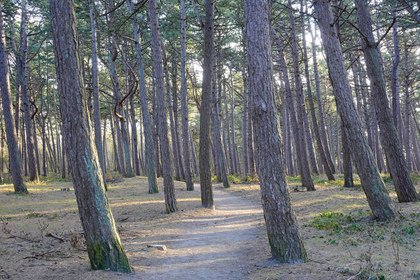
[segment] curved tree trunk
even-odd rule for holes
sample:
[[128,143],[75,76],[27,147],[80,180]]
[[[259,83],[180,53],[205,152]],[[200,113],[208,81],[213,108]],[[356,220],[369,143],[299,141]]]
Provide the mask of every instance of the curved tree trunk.
[[[149,189],[149,193],[155,193],[159,192],[159,189],[157,181],[155,168],[153,143],[151,125],[148,107],[146,84],[144,72],[143,60],[139,32],[139,27],[136,21],[136,17],[133,17],[133,23],[132,21],[135,44],[136,55],[137,69],[138,78],[139,82],[140,96],[140,100],[141,108],[143,119],[143,125],[145,141],[145,158],[147,169],[148,181]],[[132,13],[134,9],[131,0],[127,0],[127,5],[131,13]]]
[[327,60],[328,68],[334,91],[337,107],[344,125],[346,132],[350,139],[352,153],[362,185],[374,218],[381,220],[389,220],[395,216],[395,211],[392,205],[391,200],[379,173],[372,153],[365,138],[362,128],[361,122],[354,104],[350,85],[348,79],[340,44],[335,27],[330,24],[333,20],[333,18],[330,4],[328,0],[316,0],[314,4],[319,26],[321,30],[322,39]]
[[[306,149],[302,149],[302,141],[304,144],[305,138],[304,140],[303,126],[299,126],[297,120],[298,116],[295,110],[293,98],[290,83],[288,78],[288,74],[287,65],[284,56],[283,42],[279,39],[273,27],[271,30],[271,34],[274,38],[276,42],[279,52],[280,63],[282,68],[284,83],[285,81],[286,98],[291,120],[295,146],[297,151],[297,163],[303,186],[308,190],[315,190],[311,177],[310,172],[309,165],[306,156],[305,161],[301,158],[306,155]],[[301,119],[303,123],[303,118],[301,118]]]
[[377,114],[378,122],[380,129],[381,142],[385,150],[386,156],[399,202],[410,202],[418,200],[416,191],[411,180],[404,157],[402,149],[398,139],[398,133],[392,119],[386,92],[385,82],[383,79],[383,73],[380,61],[379,53],[373,36],[371,20],[366,0],[355,0],[359,28],[365,37],[361,38],[364,55],[372,90],[372,96]]
[[[335,180],[334,176],[328,164],[327,159],[325,155],[324,148],[322,142],[316,115],[313,99],[312,93],[311,82],[309,72],[309,66],[307,52],[306,41],[306,37],[302,36],[303,51],[303,55],[305,67],[305,73],[307,88],[308,99],[311,112],[311,116],[313,127],[315,134],[316,142],[322,163],[324,167],[325,172],[327,176],[328,180]],[[301,0],[301,13],[302,17],[304,16],[303,9],[303,0]],[[308,27],[312,35],[310,23],[308,21]],[[304,32],[304,24],[302,24],[302,32]]]
[[37,164],[36,162],[35,146],[32,128],[31,119],[31,105],[29,100],[27,84],[26,75],[26,70],[27,44],[28,46],[27,37],[27,21],[26,4],[26,0],[24,0],[22,10],[22,28],[21,33],[22,47],[21,51],[22,61],[21,69],[22,73],[20,82],[21,88],[22,108],[24,113],[24,117],[26,138],[26,144],[28,160],[29,173],[30,181],[39,181]]

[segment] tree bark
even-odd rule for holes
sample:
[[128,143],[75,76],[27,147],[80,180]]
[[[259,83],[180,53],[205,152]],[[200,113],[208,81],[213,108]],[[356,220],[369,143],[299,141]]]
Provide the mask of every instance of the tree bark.
[[29,180],[35,182],[39,180],[38,174],[38,170],[36,161],[35,148],[32,126],[31,121],[31,105],[29,100],[26,75],[26,70],[27,44],[28,46],[27,37],[27,21],[26,0],[24,0],[22,8],[22,28],[21,33],[22,47],[21,51],[22,61],[21,69],[22,73],[20,82],[21,88],[22,108],[24,113],[24,117],[26,138],[26,144],[28,160],[29,174]]
[[[311,116],[313,128],[315,134],[316,142],[323,167],[329,181],[330,180],[335,180],[334,176],[331,170],[326,157],[322,141],[316,116],[315,106],[314,105],[312,93],[311,82],[309,72],[309,67],[306,42],[305,34],[302,39],[303,56],[305,67],[305,74],[307,87],[308,99],[311,112]],[[309,32],[312,34],[310,21],[308,23]],[[302,31],[304,35],[304,27],[302,27]],[[301,6],[303,6],[303,1],[301,0]],[[302,16],[304,15],[302,10]]]
[[358,173],[365,193],[374,218],[381,220],[389,220],[395,216],[395,211],[392,205],[391,200],[379,173],[372,153],[369,148],[363,132],[360,118],[358,117],[357,110],[353,102],[350,85],[347,76],[344,60],[335,27],[330,24],[333,20],[330,3],[326,0],[315,0],[314,5],[320,28],[330,76],[336,101],[337,107],[344,125],[346,132],[350,139],[351,145],[351,151],[354,157]]
[[84,83],[81,74],[77,34],[77,28],[73,0],[50,0],[50,6],[51,20],[54,45],[55,61],[62,119],[67,152],[69,159],[72,177],[81,220],[87,245],[87,249],[92,269],[109,269],[122,272],[130,273],[131,269],[121,244],[105,191],[105,186],[93,137],[92,125],[88,111],[84,90]]
[[170,152],[167,123],[167,109],[165,105],[164,82],[162,64],[162,58],[160,42],[159,26],[156,8],[156,0],[149,0],[149,13],[151,26],[152,44],[152,55],[154,72],[156,84],[156,99],[158,119],[160,145],[162,161],[162,173],[164,181],[164,189],[166,212],[169,213],[178,211],[177,205],[175,197],[175,192],[172,174],[172,162]]
[[362,43],[362,47],[368,72],[369,78],[371,82],[372,96],[377,114],[378,122],[380,129],[381,142],[385,151],[387,160],[393,180],[399,202],[410,202],[418,200],[416,191],[411,180],[401,146],[398,140],[398,136],[396,128],[392,120],[391,114],[386,93],[385,81],[383,79],[383,72],[381,67],[379,54],[372,30],[371,18],[368,9],[366,0],[355,0],[358,20],[358,26],[360,30],[364,35],[361,39]]
[[[282,69],[283,75],[283,79],[285,83],[286,97],[292,125],[294,140],[297,152],[297,158],[299,173],[301,176],[302,185],[308,190],[315,190],[311,177],[310,173],[309,164],[307,160],[307,155],[305,146],[302,147],[305,141],[304,137],[303,126],[303,118],[300,118],[302,122],[300,128],[297,120],[298,116],[295,110],[293,98],[290,84],[288,74],[287,66],[284,55],[284,48],[283,43],[278,37],[275,31],[272,27],[271,33],[275,40],[279,51],[279,56],[280,62]],[[301,158],[305,156],[305,160]]]
[[15,193],[28,193],[26,186],[24,185],[19,155],[17,138],[16,129],[14,121],[14,117],[12,111],[12,105],[10,89],[8,68],[7,61],[6,44],[4,32],[3,21],[2,5],[0,2],[0,36],[1,34],[0,43],[0,84],[4,121],[5,125],[6,135],[9,157],[10,169]]
[[346,134],[346,130],[345,130],[343,121],[341,121],[341,138],[342,142],[343,160],[343,166],[344,182],[344,186],[342,187],[351,188],[349,187],[354,187],[352,169],[352,159],[350,149],[351,151],[351,145],[349,136]]
[[316,85],[317,101],[319,118],[320,122],[319,127],[320,131],[320,135],[324,150],[327,161],[330,169],[332,173],[335,173],[335,169],[332,160],[328,144],[325,128],[325,121],[324,112],[322,104],[321,93],[321,86],[318,68],[317,55],[316,47],[315,43],[316,31],[316,25],[315,27],[314,34],[311,32],[313,60],[314,69],[315,87]]
[[[144,72],[143,58],[140,41],[139,31],[139,27],[136,21],[136,14],[132,21],[135,44],[136,55],[137,69],[138,78],[139,82],[140,96],[140,102],[143,119],[143,126],[145,142],[145,158],[147,169],[149,192],[150,194],[159,192],[159,189],[157,181],[156,174],[154,159],[153,138],[152,137],[151,123],[149,114],[147,97],[146,82]],[[131,0],[127,0],[127,5],[131,13],[133,12],[134,8]]]
[[185,178],[186,186],[188,191],[194,191],[194,186],[192,178],[193,177],[191,168],[190,155],[189,135],[188,112],[187,94],[186,73],[186,29],[185,0],[181,0],[181,104],[182,126],[182,134],[183,152],[184,166]]
[[104,157],[103,152],[102,145],[100,115],[99,90],[98,69],[97,47],[96,36],[96,20],[94,8],[94,0],[89,0],[90,13],[91,33],[91,37],[92,43],[91,47],[92,51],[92,81],[94,113],[94,122],[95,142],[98,154],[100,165],[103,171],[103,175],[105,175]]
[[298,263],[307,261],[307,256],[300,235],[296,219],[291,203],[290,196],[285,178],[282,153],[281,140],[279,133],[277,112],[275,108],[272,77],[273,75],[271,55],[271,47],[269,17],[269,2],[262,0],[245,0],[245,21],[247,44],[252,117],[254,122],[255,145],[257,154],[257,170],[260,180],[262,202],[272,257],[284,263]]
[[210,150],[210,131],[211,109],[212,80],[213,74],[214,41],[214,4],[213,0],[205,0],[205,8],[206,14],[204,28],[204,55],[203,72],[202,95],[200,115],[200,135],[199,158],[200,188],[201,186],[201,198],[202,206],[206,208],[214,208],[213,193],[211,179]]

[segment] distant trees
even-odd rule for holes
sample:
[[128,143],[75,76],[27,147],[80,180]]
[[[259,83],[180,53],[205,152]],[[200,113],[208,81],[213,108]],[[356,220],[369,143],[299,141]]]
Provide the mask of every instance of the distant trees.
[[[7,58],[5,37],[4,33],[3,16],[2,4],[0,3],[0,52],[0,86],[4,119],[9,157],[10,167],[14,189],[15,193],[28,193],[26,186],[24,184],[22,175],[18,149],[18,143],[15,128],[14,117],[12,111],[12,104],[9,81],[8,67]],[[3,164],[2,160],[1,164]]]
[[351,88],[348,80],[341,48],[337,32],[334,26],[330,24],[333,19],[330,2],[324,0],[317,0],[313,3],[321,32],[324,49],[326,54],[329,73],[334,90],[334,93],[338,111],[339,111],[346,135],[350,139],[351,150],[363,188],[374,217],[381,220],[388,220],[394,217],[395,212],[390,199],[376,165],[375,160],[362,131],[362,124],[355,107],[351,93]]
[[[118,172],[123,176],[148,175],[150,193],[159,192],[157,177],[166,177],[165,181],[184,180],[188,190],[194,190],[193,177],[200,177],[204,204],[213,207],[211,188],[212,179],[229,187],[229,179],[253,180],[258,161],[254,139],[258,137],[255,133],[251,116],[250,71],[247,56],[244,10],[241,2],[227,1],[217,2],[217,9],[212,8],[216,2],[181,1],[178,6],[164,1],[156,2],[156,18],[149,13],[152,1],[81,1],[76,10],[80,37],[80,61],[90,114],[94,121],[95,141],[103,173]],[[379,173],[391,173],[400,201],[414,201],[418,198],[410,178],[410,172],[420,171],[419,122],[419,74],[418,3],[403,0],[373,3],[369,5],[371,20],[361,22],[360,9],[353,11],[353,2],[333,1],[331,22],[336,30],[344,67],[340,75],[348,77],[347,97],[354,102],[355,110],[349,113],[359,118],[359,134],[366,136],[367,148]],[[317,27],[322,21],[313,21],[314,7],[308,0],[291,0],[284,4],[273,2],[270,8],[270,37],[275,50],[271,55],[273,66],[273,94],[279,116],[285,171],[288,176],[299,176],[306,190],[316,189],[311,176],[324,173],[330,181],[345,173],[346,185],[351,185],[352,170],[360,170],[352,146],[354,133],[347,134],[348,125],[342,118],[342,109],[334,100],[337,96],[337,83],[327,70],[331,57],[318,41]],[[33,180],[40,174],[59,173],[64,178],[70,175],[62,125],[61,107],[56,100],[56,76],[53,70],[49,15],[45,1],[26,1],[4,2],[3,13],[10,91],[17,143],[17,156],[21,163],[21,173]],[[12,155],[6,152],[4,156],[4,167],[12,167]],[[371,66],[378,64],[380,72],[372,72]],[[373,60],[362,51],[375,56]]]

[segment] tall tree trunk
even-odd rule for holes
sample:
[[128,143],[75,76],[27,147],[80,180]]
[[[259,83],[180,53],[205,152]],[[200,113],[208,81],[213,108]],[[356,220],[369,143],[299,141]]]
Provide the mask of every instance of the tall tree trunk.
[[161,53],[162,55],[163,70],[166,92],[165,92],[168,111],[169,116],[170,128],[172,148],[173,152],[172,152],[174,163],[175,170],[175,174],[179,173],[179,167],[178,155],[175,136],[175,127],[174,120],[172,96],[168,66],[166,50],[165,46],[162,40],[160,40]]
[[91,33],[92,47],[91,45],[92,53],[92,81],[94,113],[94,122],[95,142],[98,154],[100,165],[103,171],[103,175],[105,176],[104,156],[103,154],[101,134],[100,112],[99,93],[98,68],[97,48],[96,35],[96,20],[94,8],[94,0],[89,0],[90,12]]
[[325,128],[325,119],[324,112],[322,104],[321,91],[321,86],[318,68],[317,55],[315,40],[316,34],[316,25],[313,35],[311,31],[312,51],[313,56],[314,74],[315,82],[317,97],[317,101],[319,118],[320,122],[319,127],[320,131],[320,135],[324,150],[327,161],[330,169],[332,173],[335,173],[335,170],[328,144],[326,131]]
[[156,174],[158,178],[162,176],[162,171],[160,163],[161,157],[159,146],[158,124],[158,115],[157,111],[158,111],[156,103],[156,86],[154,70],[153,68],[152,75],[152,81],[150,86],[152,89],[151,96],[152,100],[152,113],[153,117],[152,120],[153,142],[154,146],[154,157],[156,172]]
[[[138,148],[137,128],[137,122],[135,116],[135,112],[134,103],[133,98],[134,100],[134,95],[131,95],[129,100],[130,102],[130,112],[132,119],[131,127],[133,143],[133,150],[132,154],[134,160],[135,172],[137,176],[140,176],[140,166]],[[104,124],[104,130],[105,128],[105,122]]]
[[76,21],[73,0],[50,0],[50,7],[56,66],[58,89],[60,96],[60,107],[62,114],[67,153],[69,157],[72,177],[81,220],[87,245],[87,249],[92,269],[109,269],[122,272],[130,273],[131,269],[121,244],[105,191],[105,185],[96,150],[93,140],[93,133],[84,92],[84,84],[80,68]]
[[344,183],[344,187],[348,188],[353,187],[354,187],[352,171],[352,159],[350,149],[351,151],[351,145],[349,136],[346,134],[346,130],[345,130],[343,121],[341,121],[341,137],[342,141],[343,161],[343,165]]
[[[60,156],[61,154],[61,145],[58,125],[59,127],[58,120],[58,116],[57,111],[58,105],[56,101],[56,93],[54,88],[53,87],[54,109],[54,118],[56,138],[57,146],[56,159],[55,159],[57,163],[59,163],[61,158]],[[52,144],[55,150],[55,147],[53,133],[51,134]],[[52,130],[52,125],[51,128]]]
[[357,110],[353,102],[350,85],[347,76],[344,60],[335,27],[330,24],[333,20],[330,3],[326,0],[315,0],[314,5],[320,28],[330,76],[334,91],[337,107],[344,125],[346,132],[350,139],[352,151],[361,183],[365,193],[374,218],[381,220],[389,220],[395,216],[395,211],[392,205],[391,200],[379,173],[373,156],[370,150],[362,129],[361,121],[357,114]]
[[394,21],[395,21],[393,25],[393,29],[394,59],[392,67],[391,79],[392,101],[392,114],[394,125],[397,130],[399,134],[399,140],[402,148],[403,139],[402,136],[402,120],[401,109],[400,94],[399,77],[398,77],[400,57],[400,50],[398,44],[398,32],[397,15],[394,7],[391,13]]
[[172,174],[172,163],[169,144],[167,122],[167,109],[165,105],[165,100],[164,85],[162,63],[162,58],[160,42],[159,26],[156,8],[156,0],[149,0],[149,13],[151,26],[152,44],[152,55],[154,72],[156,84],[156,99],[159,129],[159,134],[162,162],[162,173],[164,181],[164,188],[166,212],[169,213],[174,212],[178,210],[175,196],[175,192]]
[[187,93],[186,74],[186,29],[185,0],[181,0],[181,102],[182,124],[182,136],[183,150],[184,166],[186,186],[188,191],[194,191],[194,186],[192,178],[192,174],[190,158],[189,134],[188,113]]
[[192,163],[195,176],[198,178],[199,176],[199,170],[197,160],[196,151],[192,135],[191,129],[190,127],[189,132],[190,139],[191,153]]
[[[143,125],[145,141],[145,159],[147,167],[148,182],[149,188],[149,193],[157,193],[159,189],[157,181],[156,174],[154,159],[154,154],[151,124],[148,107],[146,83],[144,72],[143,58],[142,53],[140,41],[139,31],[139,27],[136,20],[137,15],[134,15],[132,21],[135,44],[136,55],[137,69],[138,78],[139,82],[140,96],[140,100],[141,108],[143,119]],[[133,13],[134,8],[131,0],[127,0],[127,5],[131,13]]]
[[279,134],[277,112],[275,108],[272,75],[271,47],[269,17],[269,2],[262,0],[245,0],[245,19],[246,27],[249,73],[250,91],[252,103],[252,116],[254,123],[255,144],[257,153],[257,169],[260,181],[263,209],[272,256],[281,262],[288,263],[297,263],[307,261],[307,256],[300,235],[295,215],[292,206],[284,172],[280,135]]
[[162,40],[160,42],[161,46],[163,61],[163,68],[165,76],[166,94],[167,100],[167,104],[170,124],[172,145],[174,164],[175,170],[175,174],[179,174],[179,160],[178,158],[179,154],[177,150],[176,139],[175,127],[174,120],[174,116],[171,87],[170,86],[170,78],[168,68],[167,58],[165,45],[164,44]]
[[[65,148],[66,150],[64,143],[64,134],[61,135],[63,135],[63,139],[61,147],[62,148],[59,152],[61,153],[61,178],[64,179],[66,178],[66,155]],[[63,125],[61,125],[60,128],[61,128],[60,131],[63,132]]]
[[109,13],[109,20],[108,24],[110,25],[111,31],[109,38],[109,59],[108,66],[113,87],[115,101],[114,114],[119,121],[119,125],[116,125],[118,133],[118,127],[120,130],[121,136],[119,142],[119,150],[120,166],[123,177],[131,177],[135,176],[132,168],[131,161],[131,155],[126,121],[123,106],[120,86],[117,72],[115,62],[118,56],[118,52],[117,48],[116,37],[113,24],[115,24],[114,15],[114,0],[108,0],[107,9]]
[[236,140],[235,126],[234,107],[235,107],[234,100],[234,88],[232,70],[232,64],[230,67],[230,88],[231,86],[230,97],[231,100],[230,105],[231,123],[232,143],[232,150],[234,165],[235,170],[235,174],[240,175],[241,171],[239,160],[237,145]]
[[[411,150],[410,143],[411,117],[411,110],[410,87],[410,81],[408,61],[408,54],[407,39],[404,43],[404,55],[405,77],[405,133],[406,135],[404,143],[406,155],[407,167],[410,173],[411,172],[413,171],[412,164]],[[412,131],[413,134],[416,131]]]
[[224,127],[226,131],[227,148],[229,155],[230,173],[231,175],[235,174],[235,168],[233,156],[231,139],[230,128],[231,125],[230,120],[228,106],[227,98],[226,87],[225,83],[223,83],[223,92],[225,107],[225,125]]
[[282,68],[283,75],[285,83],[286,95],[287,102],[291,119],[293,131],[297,153],[297,158],[299,173],[301,175],[302,185],[308,190],[315,190],[311,177],[310,173],[309,164],[307,160],[307,155],[305,145],[303,145],[305,140],[303,130],[303,118],[300,118],[302,122],[298,125],[297,118],[299,117],[295,111],[294,103],[290,83],[288,77],[288,72],[286,63],[284,55],[284,48],[283,43],[277,36],[273,27],[272,30],[271,35],[274,36],[279,52],[280,63]]
[[373,35],[370,15],[367,9],[367,2],[364,0],[355,0],[359,28],[365,37],[361,38],[362,42],[362,47],[368,72],[369,78],[371,82],[372,96],[377,114],[378,122],[380,129],[381,142],[384,148],[399,202],[410,202],[418,200],[416,191],[411,180],[400,144],[399,144],[397,131],[392,120],[391,114],[386,93],[385,81],[383,79],[383,73],[380,61],[379,53]]
[[205,0],[205,8],[206,14],[204,28],[204,55],[203,72],[202,95],[200,117],[200,137],[199,158],[201,197],[202,206],[208,208],[214,208],[213,193],[211,179],[210,152],[210,131],[211,109],[212,80],[213,74],[214,41],[214,0]]
[[229,188],[230,186],[228,179],[226,170],[226,166],[221,139],[220,126],[219,108],[218,103],[219,105],[220,100],[218,100],[216,96],[217,92],[216,90],[213,90],[212,94],[213,114],[213,125],[215,144],[215,149],[217,154],[218,154],[217,158],[219,162],[220,174],[223,184],[224,188]]
[[24,113],[24,117],[26,138],[27,154],[28,158],[29,176],[30,181],[38,181],[38,170],[36,161],[35,148],[32,126],[31,121],[31,105],[29,100],[26,75],[26,70],[27,44],[28,46],[27,37],[27,21],[26,0],[24,0],[22,8],[22,32],[21,36],[22,44],[21,54],[22,58],[22,72],[20,84],[21,84],[21,88],[22,108]]
[[177,73],[177,63],[175,59],[175,55],[173,55],[172,70],[173,74],[172,79],[172,85],[173,105],[174,119],[175,131],[176,143],[178,155],[179,174],[176,175],[179,179],[181,178],[185,180],[185,176],[184,169],[181,143],[180,134],[179,130],[180,132],[178,117],[178,93],[177,78],[178,80]]
[[19,155],[17,138],[16,129],[14,121],[14,117],[12,111],[12,105],[9,78],[7,61],[6,44],[4,32],[3,21],[2,4],[0,3],[0,78],[0,85],[2,102],[3,114],[4,118],[7,142],[9,157],[10,169],[15,193],[28,193],[26,186],[24,185]]
[[244,98],[243,96],[244,108],[242,126],[242,138],[243,146],[242,144],[243,153],[244,167],[244,171],[246,176],[250,174],[249,170],[249,166],[248,145],[248,127],[247,129],[248,123],[249,113],[248,90],[248,83],[247,74],[245,70],[246,66],[246,52],[245,43],[244,45],[243,51],[244,55],[244,58],[242,68],[243,90]]
[[303,87],[299,67],[298,48],[294,16],[293,14],[291,0],[288,0],[289,12],[289,19],[291,27],[291,46],[292,56],[294,71],[295,87],[296,95],[296,104],[298,127],[299,133],[301,137],[297,138],[300,142],[300,151],[297,152],[300,153],[302,174],[301,178],[303,186],[309,191],[315,190],[312,180],[309,168],[309,163],[305,139],[304,117],[306,109],[303,91]]
[[[315,108],[313,100],[312,92],[311,83],[309,72],[309,65],[308,60],[306,43],[306,39],[305,34],[302,38],[303,50],[303,55],[305,67],[305,74],[307,87],[308,99],[311,112],[311,116],[313,128],[315,134],[316,142],[319,153],[325,172],[327,176],[328,180],[335,180],[334,176],[328,164],[323,145],[316,116]],[[312,34],[310,21],[308,23],[309,32]],[[304,35],[304,24],[302,24],[302,31]],[[302,7],[301,15],[304,16],[303,9]],[[303,1],[301,0],[301,5],[303,8]]]

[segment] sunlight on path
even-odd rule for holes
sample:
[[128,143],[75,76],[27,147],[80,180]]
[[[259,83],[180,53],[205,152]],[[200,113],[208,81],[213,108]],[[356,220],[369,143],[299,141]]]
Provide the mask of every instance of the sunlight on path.
[[[156,243],[165,244],[168,249],[159,256],[154,255],[153,259],[142,260],[148,268],[144,271],[138,271],[127,279],[183,279],[187,280],[206,279],[243,279],[247,271],[253,268],[256,263],[266,260],[269,256],[268,243],[261,233],[263,224],[263,216],[261,206],[256,205],[249,201],[214,187],[214,196],[216,208],[212,216],[200,217],[187,217],[177,221],[176,226],[178,230],[176,235],[169,239],[155,239]],[[266,246],[266,250],[260,248]],[[261,255],[261,251],[267,251]]]

